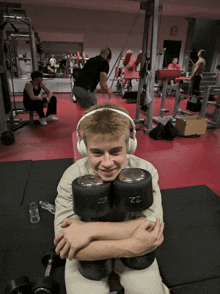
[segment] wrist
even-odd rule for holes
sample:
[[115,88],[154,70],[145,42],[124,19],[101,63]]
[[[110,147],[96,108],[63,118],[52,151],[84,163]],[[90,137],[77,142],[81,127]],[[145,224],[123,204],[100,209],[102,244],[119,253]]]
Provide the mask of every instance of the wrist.
[[120,240],[121,244],[120,244],[122,249],[123,247],[123,253],[121,257],[130,258],[134,257],[138,255],[135,251],[135,244],[133,242],[132,238],[129,238],[127,239]]

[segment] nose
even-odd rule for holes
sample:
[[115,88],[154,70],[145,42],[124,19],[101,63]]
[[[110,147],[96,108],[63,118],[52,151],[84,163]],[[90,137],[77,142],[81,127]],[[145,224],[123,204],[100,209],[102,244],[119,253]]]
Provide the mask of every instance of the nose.
[[105,168],[110,168],[114,164],[112,156],[107,152],[103,155],[102,162],[102,166]]

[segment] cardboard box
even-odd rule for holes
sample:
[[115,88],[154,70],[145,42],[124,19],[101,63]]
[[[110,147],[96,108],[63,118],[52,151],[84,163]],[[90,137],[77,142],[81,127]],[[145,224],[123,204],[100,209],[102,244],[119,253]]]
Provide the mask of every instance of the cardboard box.
[[206,134],[207,124],[208,119],[206,118],[201,118],[197,115],[193,116],[184,116],[180,118],[176,118],[176,124],[175,126],[180,135],[185,136],[197,135]]

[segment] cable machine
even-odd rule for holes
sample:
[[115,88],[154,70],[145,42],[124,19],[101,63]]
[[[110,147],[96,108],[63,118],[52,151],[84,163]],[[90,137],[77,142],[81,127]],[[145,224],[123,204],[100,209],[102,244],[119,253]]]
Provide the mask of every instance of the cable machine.
[[[153,119],[153,107],[154,91],[155,71],[157,64],[157,49],[158,27],[158,14],[162,9],[162,5],[159,4],[159,0],[148,0],[140,2],[140,8],[145,11],[145,18],[143,38],[142,45],[142,55],[140,71],[140,76],[139,80],[137,97],[136,112],[134,123],[138,123],[142,122],[148,128],[144,130],[145,133],[149,133],[153,127],[152,123]],[[149,40],[151,37],[150,54],[150,58],[147,55]],[[152,16],[152,27],[151,36],[149,34],[150,19]],[[144,115],[148,119],[139,119],[140,114]]]
[[[15,101],[13,81],[14,75],[14,60],[12,60],[12,46],[10,46],[10,42],[9,38],[10,36],[12,41],[11,43],[15,43],[15,38],[21,37],[29,39],[31,55],[32,67],[33,71],[38,69],[38,64],[36,44],[35,35],[32,24],[30,18],[15,15],[11,16],[9,14],[15,14],[17,10],[17,12],[23,14],[25,11],[21,9],[21,4],[9,3],[0,3],[0,139],[3,144],[8,145],[14,143],[14,136],[12,132],[25,125],[28,122],[23,120],[22,121],[13,119],[13,109],[18,115]],[[11,74],[11,80],[13,96],[14,99],[13,108],[11,102],[11,94],[7,72],[5,53],[9,54],[8,55],[8,61]],[[25,24],[28,29],[26,32],[22,31],[19,31],[11,21],[21,22]],[[8,24],[13,28],[12,32],[6,32],[7,36],[7,39],[4,43],[3,38],[3,31]],[[16,49],[15,51],[15,63],[17,63]]]

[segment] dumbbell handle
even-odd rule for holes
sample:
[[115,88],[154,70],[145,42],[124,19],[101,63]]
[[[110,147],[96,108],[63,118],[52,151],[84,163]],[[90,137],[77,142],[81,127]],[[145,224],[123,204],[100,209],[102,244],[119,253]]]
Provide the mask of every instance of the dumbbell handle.
[[52,264],[53,262],[52,258],[50,258],[48,264],[46,268],[45,276],[49,276],[52,268]]

